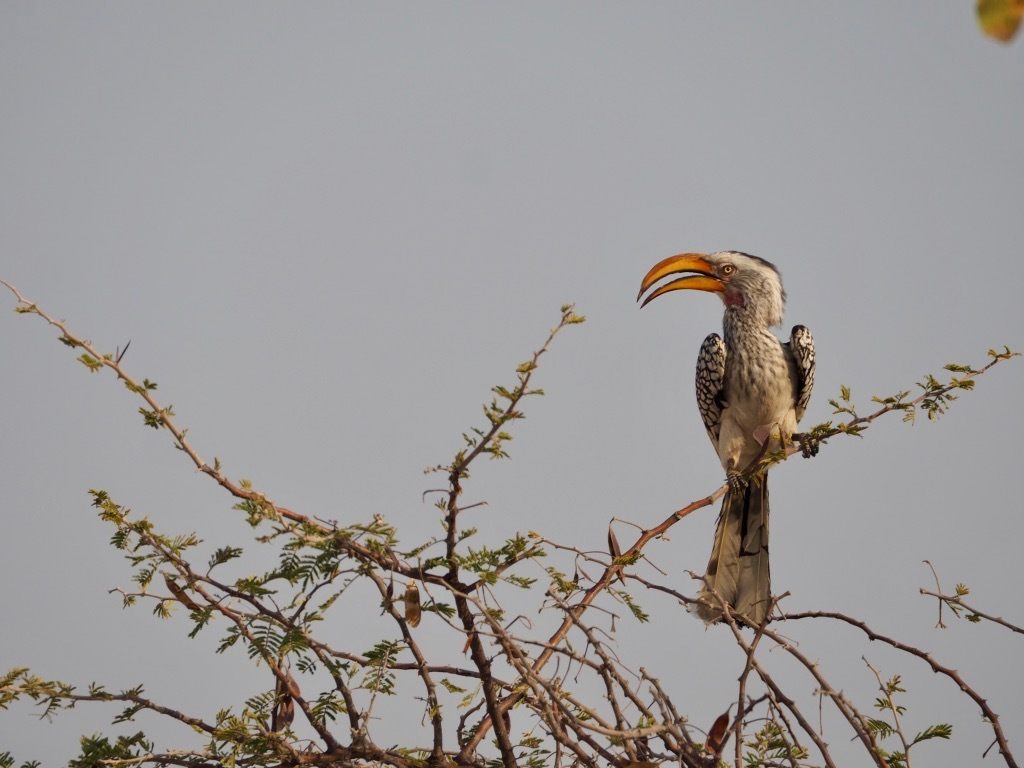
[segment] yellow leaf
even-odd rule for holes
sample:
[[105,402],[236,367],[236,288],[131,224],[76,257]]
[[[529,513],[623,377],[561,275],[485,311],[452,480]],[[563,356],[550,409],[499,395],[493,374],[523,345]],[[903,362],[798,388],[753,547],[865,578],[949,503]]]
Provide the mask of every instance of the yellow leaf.
[[979,25],[984,33],[990,37],[1003,42],[1010,42],[1014,37],[1024,16],[1024,0],[977,0],[977,16]]

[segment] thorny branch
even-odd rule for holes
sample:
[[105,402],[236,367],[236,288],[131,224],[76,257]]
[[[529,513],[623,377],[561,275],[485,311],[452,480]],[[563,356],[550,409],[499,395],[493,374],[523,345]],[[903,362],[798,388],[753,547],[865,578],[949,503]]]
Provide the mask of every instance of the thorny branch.
[[783,621],[792,621],[804,619],[832,619],[852,626],[860,630],[869,640],[883,643],[893,648],[922,660],[937,674],[941,674],[954,682],[960,690],[976,703],[991,726],[1002,755],[1009,768],[1018,768],[1001,725],[999,717],[991,708],[987,702],[976,690],[966,683],[957,670],[941,665],[928,653],[916,647],[876,632],[864,622],[837,612],[825,611],[803,611],[783,614],[779,619]]
[[[173,604],[187,609],[194,635],[215,622],[225,631],[220,651],[240,642],[254,661],[268,669],[274,687],[249,699],[241,711],[225,710],[205,719],[156,704],[136,689],[112,695],[97,686],[84,694],[59,681],[44,681],[19,668],[0,678],[0,710],[23,697],[39,702],[47,716],[78,703],[108,701],[129,704],[121,720],[143,711],[166,716],[210,738],[205,749],[155,751],[143,741],[110,745],[109,765],[352,766],[370,764],[407,768],[502,765],[643,768],[670,762],[689,768],[712,768],[729,733],[712,735],[702,744],[661,683],[643,668],[633,672],[614,648],[615,638],[594,622],[617,617],[600,599],[615,600],[644,622],[646,615],[628,591],[635,584],[686,605],[693,600],[667,584],[636,572],[647,565],[645,550],[689,514],[714,504],[728,489],[727,482],[640,532],[625,550],[611,535],[607,557],[536,535],[509,539],[501,548],[467,546],[476,529],[460,527],[463,512],[482,505],[460,503],[473,465],[480,457],[505,458],[509,424],[523,417],[523,400],[543,393],[530,383],[540,361],[561,329],[583,321],[569,304],[541,347],[517,369],[513,387],[497,387],[484,412],[487,424],[462,435],[466,445],[450,462],[433,468],[448,480],[441,502],[443,534],[410,549],[399,549],[396,530],[382,518],[346,525],[281,507],[246,481],[230,480],[217,460],[209,465],[188,440],[171,407],[159,404],[154,381],[133,379],[123,366],[123,350],[106,355],[3,281],[17,299],[17,312],[37,315],[59,331],[61,343],[83,352],[78,359],[92,372],[107,368],[146,405],[140,410],[147,426],[166,429],[192,464],[230,494],[252,525],[270,529],[259,541],[282,541],[279,565],[264,574],[232,580],[218,576],[224,563],[242,557],[241,548],[221,548],[204,569],[191,560],[198,537],[161,535],[147,518],[132,516],[102,491],[94,491],[94,502],[135,572],[136,589],[118,589],[127,607],[141,599],[153,601],[156,615],[167,617]],[[765,644],[796,659],[840,713],[877,766],[889,766],[870,719],[827,682],[819,664],[773,628],[774,621],[816,618],[839,620],[896,649],[926,661],[934,671],[950,678],[982,709],[1009,768],[1017,768],[998,717],[956,671],[939,665],[926,652],[874,632],[858,620],[828,612],[786,613],[752,632],[723,605],[723,618],[742,654],[732,734],[735,764],[807,766],[799,732],[813,743],[826,767],[837,765],[821,732],[763,662]],[[956,375],[946,384],[928,376],[915,399],[905,392],[877,401],[881,407],[864,417],[857,414],[845,389],[833,408],[846,422],[819,424],[783,450],[758,457],[744,472],[749,477],[839,434],[857,435],[886,413],[939,415],[974,379],[1015,354],[1006,349],[981,368],[947,366]],[[574,557],[576,574],[571,580],[549,567],[545,606],[561,618],[546,640],[528,633],[533,623],[504,616],[498,587],[529,589],[535,580],[522,574],[521,565],[546,556],[545,548]],[[418,746],[411,730],[406,744],[383,748],[374,742],[367,726],[378,700],[395,694],[404,679],[419,679],[430,745]],[[367,613],[353,593],[365,582],[381,600],[380,641],[370,649],[336,648],[319,636],[331,607],[344,601],[361,616]],[[1022,628],[969,606],[957,595],[921,590],[970,620],[987,620],[1022,634]],[[527,714],[528,727],[516,736],[511,710]],[[161,573],[170,595],[152,592],[150,582]],[[436,648],[439,629],[452,643],[447,653]],[[405,608],[393,589],[396,581],[406,584]],[[294,711],[302,712],[302,734],[291,728]],[[746,734],[744,726],[762,722],[757,734]],[[900,731],[904,756],[913,743]],[[418,629],[421,612],[432,633]],[[759,680],[761,696],[747,693]],[[492,734],[496,753],[485,740]]]
[[946,595],[921,588],[920,594],[936,598],[940,603],[949,606],[957,616],[963,611],[967,613],[962,617],[971,622],[977,622],[983,619],[1003,627],[1017,634],[1024,634],[1024,628],[1014,624],[1001,617],[992,615],[978,609],[964,601],[962,594]]

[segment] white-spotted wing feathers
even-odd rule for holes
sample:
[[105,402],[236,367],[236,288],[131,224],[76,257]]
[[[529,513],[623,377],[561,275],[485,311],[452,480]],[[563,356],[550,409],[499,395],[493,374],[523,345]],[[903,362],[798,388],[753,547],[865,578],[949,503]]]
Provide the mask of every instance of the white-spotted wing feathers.
[[810,332],[805,326],[797,325],[792,330],[789,345],[790,351],[795,362],[799,380],[795,409],[797,421],[801,420],[808,405],[813,387],[815,371],[815,355],[813,338]]
[[726,348],[721,336],[713,333],[706,337],[699,351],[696,372],[696,394],[698,407],[702,420],[709,435],[717,450],[722,415],[726,360]]

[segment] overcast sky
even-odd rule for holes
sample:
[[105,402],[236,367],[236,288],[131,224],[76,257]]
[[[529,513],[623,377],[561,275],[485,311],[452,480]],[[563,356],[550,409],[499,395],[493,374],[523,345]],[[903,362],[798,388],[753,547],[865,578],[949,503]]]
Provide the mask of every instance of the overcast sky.
[[[673,294],[639,312],[634,301],[640,278],[657,259],[685,250],[743,249],[777,263],[789,294],[787,324],[807,324],[818,343],[818,376],[807,422],[829,419],[827,400],[848,384],[859,404],[906,387],[952,360],[982,364],[989,346],[1024,347],[1021,187],[1024,180],[1024,40],[1005,47],[981,37],[967,2],[437,4],[9,2],[0,5],[0,275],[106,351],[130,341],[128,370],[156,381],[200,452],[297,511],[354,522],[382,512],[413,542],[437,527],[422,467],[447,460],[480,417],[479,404],[543,338],[567,300],[590,318],[558,340],[535,379],[548,392],[516,427],[511,460],[477,470],[467,495],[490,502],[474,519],[493,539],[529,528],[585,548],[602,548],[613,515],[650,525],[723,480],[693,403],[692,370],[701,339],[720,326],[721,304],[710,294]],[[101,487],[169,532],[196,530],[213,546],[247,540],[228,499],[137,415],[137,403],[107,375],[91,375],[37,318],[16,316],[0,297],[2,534],[0,538],[0,668],[26,664],[40,675],[119,688],[145,681],[154,699],[206,715],[267,687],[240,652],[214,657],[215,635],[189,642],[184,615],[162,623],[144,607],[124,613],[111,589],[130,577],[85,491]],[[933,652],[987,696],[1020,754],[1024,752],[1024,669],[1011,634],[961,622],[937,631],[935,606],[917,591],[934,585],[922,559],[933,561],[947,589],[963,580],[979,606],[1024,621],[1019,551],[1024,528],[1019,490],[1024,366],[1017,360],[985,376],[939,424],[884,420],[860,439],[835,440],[813,461],[793,460],[772,474],[773,588],[790,591],[789,609],[838,609]],[[954,721],[952,744],[920,747],[938,765],[976,765],[992,734],[951,683],[836,626],[782,626],[858,704],[870,705],[875,684],[860,654],[909,687],[910,728]],[[742,658],[729,636],[647,596],[654,621],[621,637],[620,652],[670,681],[679,707],[705,726],[733,700]],[[47,725],[21,706],[0,715],[0,750],[58,765],[74,755],[79,734],[105,730],[114,709],[83,708]],[[705,509],[648,550],[678,588],[693,591],[683,571],[705,567],[716,513]],[[164,747],[189,741],[187,732],[142,720]],[[792,692],[809,696],[814,684],[791,669]],[[418,705],[381,728],[419,723]],[[826,734],[841,752],[848,736],[839,728]]]

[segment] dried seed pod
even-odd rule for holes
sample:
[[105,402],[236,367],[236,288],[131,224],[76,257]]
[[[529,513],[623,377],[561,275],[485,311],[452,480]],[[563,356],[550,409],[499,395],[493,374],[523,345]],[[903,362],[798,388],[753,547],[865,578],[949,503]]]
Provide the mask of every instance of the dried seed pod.
[[197,611],[201,610],[200,606],[193,601],[184,590],[176,582],[170,574],[163,574],[165,583],[168,589],[176,599],[190,611]]
[[729,709],[716,719],[708,733],[705,746],[706,750],[719,757],[728,739],[728,728],[730,720],[729,715]]
[[[622,556],[622,552],[621,547],[614,532],[612,525],[609,523],[608,532],[608,542],[609,552],[613,560],[616,560]],[[617,575],[618,580],[625,585],[625,580],[620,569]]]
[[421,620],[421,611],[419,590],[417,586],[414,582],[410,582],[406,588],[404,596],[404,616],[407,623],[410,627],[414,627],[418,626]]
[[285,688],[291,697],[296,698],[301,697],[301,690],[294,678],[290,674],[286,672]]
[[277,732],[285,729],[289,727],[294,719],[295,708],[293,699],[286,693],[279,697],[272,716],[271,730]]

